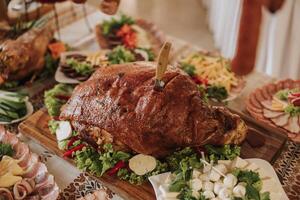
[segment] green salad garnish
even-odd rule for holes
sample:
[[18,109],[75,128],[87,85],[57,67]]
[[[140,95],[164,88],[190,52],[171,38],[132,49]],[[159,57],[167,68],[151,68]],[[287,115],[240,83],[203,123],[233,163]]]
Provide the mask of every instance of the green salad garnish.
[[65,84],[57,84],[55,87],[45,92],[44,97],[44,102],[50,116],[58,116],[60,113],[60,109],[67,101],[73,90],[73,86]]
[[219,147],[211,145],[205,145],[205,149],[206,149],[208,156],[209,154],[208,158],[210,161],[214,161],[216,164],[217,160],[232,160],[236,158],[236,157],[240,155],[240,147],[235,145],[226,145]]
[[180,64],[181,68],[181,70],[182,68],[184,72],[185,71],[188,75],[192,76],[192,77],[196,75],[196,71],[195,73],[196,69],[195,66],[191,64],[183,62],[183,63]]
[[246,184],[246,199],[261,200],[270,200],[270,196],[269,192],[260,193],[260,191],[262,188],[262,181],[260,178],[258,173],[250,170],[243,170],[237,169],[232,172],[237,178],[239,182],[247,183]]
[[8,144],[0,143],[0,162],[2,159],[2,157],[6,155],[12,157],[14,153],[14,151],[12,145]]
[[221,86],[217,86],[213,85],[215,86],[208,86],[206,89],[207,97],[210,99],[214,99],[220,102],[224,100],[228,97],[228,93],[225,87]]
[[131,25],[135,23],[134,19],[133,19],[130,17],[123,14],[124,15],[121,15],[120,19],[113,18],[110,20],[104,20],[104,21],[101,26],[102,26],[102,31],[103,35],[107,36],[108,35],[111,33],[113,33],[114,30],[118,30],[120,28],[124,25],[126,24]]
[[71,67],[73,69],[79,74],[84,76],[89,75],[91,75],[93,73],[94,69],[92,65],[86,62],[77,61],[76,59],[72,58],[68,58],[66,61],[67,65]]
[[300,114],[300,108],[299,106],[295,106],[292,104],[290,104],[284,108],[284,112],[290,115],[291,116],[296,116]]
[[27,111],[26,103],[25,102],[27,98],[26,95],[20,93],[4,91],[0,91],[0,121],[6,122],[10,122],[17,119],[21,118],[26,115]]
[[108,53],[108,59],[111,65],[112,64],[119,64],[124,63],[131,62],[135,61],[135,57],[133,53],[131,53],[131,51],[127,49],[123,46],[116,46],[112,51]]

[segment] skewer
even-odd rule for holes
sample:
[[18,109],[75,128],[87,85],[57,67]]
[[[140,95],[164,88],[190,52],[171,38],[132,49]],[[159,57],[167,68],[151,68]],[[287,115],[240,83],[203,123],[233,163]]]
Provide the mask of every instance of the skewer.
[[169,55],[171,47],[171,43],[169,42],[165,42],[163,46],[160,51],[158,58],[158,60],[156,68],[155,82],[154,89],[159,91],[162,90],[165,84],[162,79],[165,72],[167,68]]
[[216,168],[211,164],[206,161],[207,160],[201,159],[200,160],[200,161],[207,165],[211,166],[213,170],[220,174],[221,176],[226,177],[223,173]]

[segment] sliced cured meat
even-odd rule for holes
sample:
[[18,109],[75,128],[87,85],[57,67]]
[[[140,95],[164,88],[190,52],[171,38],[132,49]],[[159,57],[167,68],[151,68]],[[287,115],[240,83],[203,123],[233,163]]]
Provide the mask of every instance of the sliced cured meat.
[[288,124],[289,118],[290,117],[289,114],[284,114],[284,115],[274,118],[269,119],[275,124],[278,126],[283,127]]
[[257,108],[260,109],[262,108],[262,106],[259,101],[258,101],[254,95],[252,95],[249,99],[249,101],[252,106]]
[[41,172],[41,171],[46,173],[47,172],[47,168],[45,164],[40,162],[36,162],[38,163],[35,163],[27,169],[25,175],[24,173],[23,177],[28,178],[35,178],[39,172],[40,174]]
[[250,112],[254,112],[261,115],[263,114],[261,109],[259,109],[250,105],[249,105],[248,109],[252,111]]
[[264,98],[264,100],[272,99],[272,96],[270,96],[266,88],[264,87],[266,86],[262,87],[261,92],[261,93]]
[[35,177],[35,181],[37,185],[36,187],[40,187],[43,182],[47,180],[45,179],[47,179],[49,174],[48,174],[47,170],[46,165],[42,163],[39,167],[38,170],[38,171]]
[[267,118],[275,118],[281,116],[286,114],[283,112],[274,111],[267,109],[263,109],[263,115]]
[[12,145],[13,146],[17,144],[18,143],[18,139],[15,134],[13,134],[9,132],[3,132],[5,133],[4,136],[3,136],[1,141],[4,143],[7,143]]
[[50,185],[46,185],[42,187],[38,190],[38,192],[41,197],[41,199],[45,200],[49,200],[56,199],[59,193],[59,189],[57,185],[55,184],[48,184]]
[[273,110],[272,103],[270,100],[265,100],[267,101],[263,101],[260,103],[264,106],[263,107],[269,110]]
[[276,85],[277,91],[284,89],[284,82],[283,81],[279,81]]
[[30,153],[30,155],[28,161],[27,160],[25,167],[24,165],[24,169],[26,170],[26,172],[30,170],[31,167],[39,161],[39,159],[38,155],[34,153]]
[[284,128],[293,133],[297,133],[297,135],[300,131],[300,127],[298,119],[298,116],[292,116],[294,117],[290,117],[288,124],[284,126]]
[[6,200],[14,200],[12,193],[7,189],[5,188],[0,188],[0,195],[1,199],[2,197]]
[[261,89],[256,89],[254,93],[254,95],[257,101],[260,102],[265,100],[264,95],[263,97]]
[[43,180],[38,184],[36,185],[36,189],[39,190],[39,188],[42,188],[46,186],[47,185],[53,185],[55,184],[54,177],[51,175],[46,175],[47,178]]
[[294,81],[291,79],[285,79],[287,80],[283,81],[283,88],[293,89],[294,87]]
[[266,88],[267,89],[269,94],[272,95],[274,95],[277,91],[276,90],[276,86],[272,83],[271,83],[267,85]]
[[14,152],[15,152],[14,158],[19,160],[19,162],[25,162],[29,157],[29,149],[28,145],[22,142],[19,142],[15,144],[13,148],[14,148]]
[[40,193],[41,199],[46,200],[52,200],[57,198],[59,194],[59,189],[57,185],[55,183],[54,187],[53,187],[49,190],[48,191],[48,192],[41,195]]

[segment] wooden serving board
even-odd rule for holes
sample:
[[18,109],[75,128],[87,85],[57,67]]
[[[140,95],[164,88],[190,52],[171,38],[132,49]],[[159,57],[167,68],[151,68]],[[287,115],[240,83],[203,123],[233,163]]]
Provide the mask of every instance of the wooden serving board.
[[[259,137],[263,137],[265,139],[265,143],[262,147],[255,148],[246,141],[242,144],[242,149],[241,156],[244,158],[260,158],[268,161],[272,163],[276,158],[281,151],[287,139],[285,135],[278,133],[273,132],[269,129],[265,129],[259,125],[249,119],[246,119],[242,114],[242,118],[244,119],[251,130],[248,135],[255,134]],[[19,131],[24,135],[34,140],[42,145],[59,156],[63,158],[63,151],[59,150],[57,146],[56,137],[49,132],[48,126],[48,122],[50,119],[50,117],[45,109],[41,109],[28,118],[23,122],[19,126]],[[134,185],[127,182],[118,180],[117,178],[111,177],[106,175],[102,177],[94,177],[108,187],[113,191],[118,194],[125,199],[142,200],[155,199],[154,191],[150,183],[146,183],[140,186]],[[71,159],[65,159],[69,162],[75,165]]]
[[[63,151],[59,150],[57,145],[56,138],[53,134],[50,133],[48,126],[48,122],[50,118],[45,108],[43,108],[35,113],[24,121],[19,125],[19,131],[24,135],[30,138],[43,146],[53,152],[60,157],[63,158]],[[129,183],[107,175],[103,175],[105,176],[99,177],[92,176],[97,179],[106,186],[119,195],[124,199],[139,200],[151,200],[155,199],[154,191],[152,187],[149,182],[143,184],[138,186],[137,185],[133,185]],[[70,159],[64,159],[69,162],[75,166],[75,163]]]

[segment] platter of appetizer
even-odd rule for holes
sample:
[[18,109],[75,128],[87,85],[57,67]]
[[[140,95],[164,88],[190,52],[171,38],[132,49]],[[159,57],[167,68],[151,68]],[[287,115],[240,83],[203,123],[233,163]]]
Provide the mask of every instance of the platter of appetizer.
[[199,87],[203,94],[204,98],[211,100],[222,102],[223,101],[228,101],[232,100],[238,96],[242,91],[245,86],[246,82],[243,78],[238,76],[231,71],[231,61],[215,53],[206,52],[200,51],[195,52],[190,52],[186,55],[182,56],[177,62],[179,67],[184,70],[187,74],[191,76],[194,81]]
[[[21,133],[37,141],[60,156],[96,178],[123,197],[129,199],[155,199],[155,195],[151,185],[147,181],[149,177],[171,171],[172,172],[179,171],[184,164],[189,169],[190,165],[200,167],[204,162],[201,152],[205,152],[209,160],[233,160],[240,154],[244,157],[259,157],[271,160],[282,147],[278,146],[273,148],[269,146],[254,148],[249,145],[246,140],[248,127],[243,119],[223,107],[212,106],[203,102],[201,94],[196,83],[183,71],[177,67],[167,66],[162,78],[164,85],[157,88],[155,79],[157,63],[151,62],[133,62],[97,68],[91,77],[86,81],[74,87],[66,84],[59,84],[45,93],[45,102],[46,108],[39,111],[18,126]],[[277,150],[270,153],[269,149]],[[256,187],[255,194],[259,191]],[[271,142],[267,144],[273,147]],[[268,195],[264,194],[266,200]]]
[[288,198],[284,191],[273,167],[267,162],[261,159],[244,159],[237,157],[232,160],[215,160],[211,162],[206,158],[204,157],[200,159],[200,163],[188,169],[181,167],[180,170],[173,172],[168,172],[150,177],[149,179],[155,191],[156,197],[157,200],[172,199],[208,199],[217,200],[240,199],[259,199],[264,200],[268,199],[277,200],[288,200]]
[[277,128],[287,135],[292,140],[296,142],[300,142],[300,82],[299,80],[286,79],[275,83],[270,83],[264,86],[253,91],[249,96],[246,106],[248,112],[256,119],[262,122]]
[[11,92],[0,90],[0,124],[10,124],[19,122],[23,120],[29,116],[33,113],[33,107],[29,100],[27,96],[23,94],[15,92]]
[[107,65],[138,61],[154,61],[155,56],[153,52],[149,49],[141,48],[135,48],[129,49],[122,46],[117,46],[111,50],[101,50],[96,52],[82,51],[72,51],[66,52],[61,54],[59,67],[57,69],[55,76],[55,80],[60,83],[77,84],[84,81],[88,79],[97,68],[102,67],[106,67]]
[[27,22],[18,22],[14,25],[5,29],[0,37],[0,68],[2,69],[0,73],[0,88],[5,90],[10,89],[15,89],[23,86],[27,83],[27,85],[38,79],[45,79],[54,73],[58,65],[59,55],[62,52],[67,50],[66,45],[61,42],[56,41],[53,37],[53,32],[46,24],[48,19],[42,18],[38,20]]
[[105,20],[100,24],[95,27],[96,38],[99,44],[102,49],[111,49],[119,45],[123,45],[127,48],[142,48],[151,49],[156,55],[158,52],[162,45],[165,40],[164,34],[160,31],[151,23],[141,19],[134,19],[129,16],[122,15],[117,18],[112,18],[109,20]]
[[6,199],[10,200],[35,199],[40,199],[44,200],[57,199],[59,193],[59,189],[55,181],[53,176],[49,173],[45,164],[41,162],[38,155],[30,151],[29,146],[18,139],[15,134],[9,132],[5,130],[3,126],[0,125],[0,197]]

